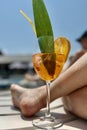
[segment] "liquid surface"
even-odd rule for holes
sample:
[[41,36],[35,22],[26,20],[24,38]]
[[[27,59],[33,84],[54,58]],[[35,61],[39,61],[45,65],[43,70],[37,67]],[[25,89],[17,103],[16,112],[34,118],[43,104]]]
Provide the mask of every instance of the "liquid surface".
[[36,72],[40,77],[42,79],[47,81],[50,80],[51,81],[55,79],[60,73],[63,67],[65,60],[65,56],[63,54],[53,53],[39,53],[34,55],[33,56],[33,62],[34,68]]

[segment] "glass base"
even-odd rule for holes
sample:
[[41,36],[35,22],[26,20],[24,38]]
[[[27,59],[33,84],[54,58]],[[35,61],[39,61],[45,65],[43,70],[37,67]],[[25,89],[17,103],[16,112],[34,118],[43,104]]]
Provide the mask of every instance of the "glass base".
[[37,127],[38,128],[47,130],[50,129],[55,129],[61,127],[63,125],[61,121],[57,119],[56,119],[53,117],[48,118],[42,117],[41,118],[33,120],[33,123],[32,121],[33,126]]

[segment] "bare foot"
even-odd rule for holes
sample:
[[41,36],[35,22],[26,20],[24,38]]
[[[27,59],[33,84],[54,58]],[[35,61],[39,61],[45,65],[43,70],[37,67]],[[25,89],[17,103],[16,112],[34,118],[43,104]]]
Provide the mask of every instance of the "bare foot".
[[40,87],[35,89],[27,89],[15,84],[12,84],[10,89],[11,91],[12,98],[13,104],[14,106],[18,107],[21,111],[23,115],[27,116],[31,116],[35,114],[37,112],[42,108],[45,107],[46,103],[45,100],[46,102],[46,93],[44,87]]

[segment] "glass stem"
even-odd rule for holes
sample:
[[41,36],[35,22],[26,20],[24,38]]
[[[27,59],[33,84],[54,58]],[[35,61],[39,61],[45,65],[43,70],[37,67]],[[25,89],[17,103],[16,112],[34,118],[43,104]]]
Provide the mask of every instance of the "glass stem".
[[46,101],[47,105],[46,103],[47,107],[46,105],[47,109],[45,114],[45,118],[50,118],[51,117],[50,108],[50,81],[46,81],[46,85],[47,93],[47,103]]

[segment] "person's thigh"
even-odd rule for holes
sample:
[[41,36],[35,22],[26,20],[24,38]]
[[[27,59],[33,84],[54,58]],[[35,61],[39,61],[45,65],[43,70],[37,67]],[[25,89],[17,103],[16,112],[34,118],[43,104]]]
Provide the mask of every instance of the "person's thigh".
[[84,87],[80,88],[82,89],[79,89],[76,91],[68,95],[63,97],[64,108],[69,111],[82,118],[87,119],[87,86]]

